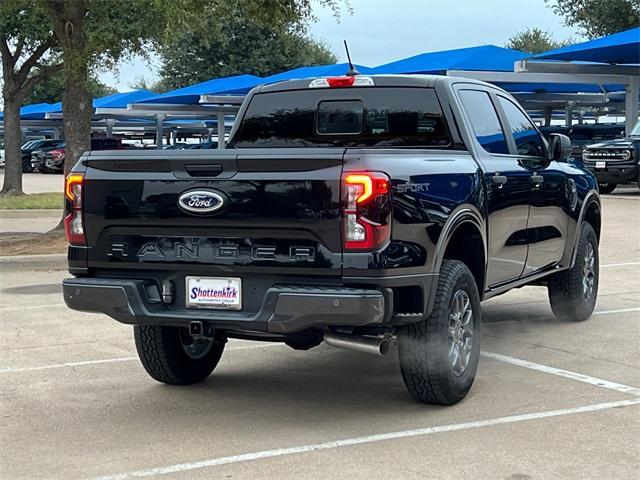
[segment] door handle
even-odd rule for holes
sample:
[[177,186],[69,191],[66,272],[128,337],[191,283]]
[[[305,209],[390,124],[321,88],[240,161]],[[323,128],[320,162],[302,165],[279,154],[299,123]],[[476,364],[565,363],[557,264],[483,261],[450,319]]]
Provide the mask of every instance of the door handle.
[[544,182],[544,178],[542,175],[534,174],[530,177],[530,182],[535,186],[539,186]]
[[505,175],[501,175],[497,173],[491,177],[492,179],[492,183],[494,184],[500,189],[506,184],[508,179]]

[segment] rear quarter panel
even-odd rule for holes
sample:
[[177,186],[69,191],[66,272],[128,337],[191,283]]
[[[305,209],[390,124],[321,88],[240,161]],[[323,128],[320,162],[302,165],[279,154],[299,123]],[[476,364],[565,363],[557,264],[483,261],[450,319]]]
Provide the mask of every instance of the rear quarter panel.
[[376,253],[345,253],[343,259],[343,272],[345,276],[387,276],[421,274],[437,272],[437,246],[447,222],[455,211],[467,207],[477,212],[483,219],[486,203],[482,175],[478,166],[468,152],[452,150],[348,150],[345,156],[345,172],[367,170],[385,172],[391,177],[393,205],[392,241],[383,251]]

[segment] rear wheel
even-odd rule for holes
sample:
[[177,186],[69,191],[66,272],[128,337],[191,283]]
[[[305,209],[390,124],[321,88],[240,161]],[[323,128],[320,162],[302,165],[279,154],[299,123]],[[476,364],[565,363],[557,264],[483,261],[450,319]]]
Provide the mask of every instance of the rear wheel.
[[609,194],[613,192],[616,189],[617,185],[616,183],[600,183],[598,184],[599,188],[599,192],[602,194]]
[[479,295],[473,276],[466,265],[459,261],[445,260],[440,271],[435,300],[431,315],[421,322],[404,327],[398,334],[400,364],[404,382],[410,394],[418,401],[430,404],[452,405],[464,398],[472,386],[478,366],[480,349],[479,334],[481,315]]
[[573,268],[559,273],[550,278],[548,289],[551,308],[555,316],[559,319],[567,321],[583,321],[590,317],[595,307],[597,296],[599,280],[599,265],[598,240],[594,230],[590,224],[583,223],[579,240],[576,260]]
[[217,365],[223,352],[226,340],[222,334],[216,333],[212,338],[195,338],[190,336],[186,328],[163,326],[134,326],[134,335],[137,352],[143,366],[149,375],[156,380],[163,383],[177,385],[186,385],[200,382],[207,378]]
[[34,170],[34,168],[30,160],[24,160],[22,164],[22,172],[25,173],[32,173]]

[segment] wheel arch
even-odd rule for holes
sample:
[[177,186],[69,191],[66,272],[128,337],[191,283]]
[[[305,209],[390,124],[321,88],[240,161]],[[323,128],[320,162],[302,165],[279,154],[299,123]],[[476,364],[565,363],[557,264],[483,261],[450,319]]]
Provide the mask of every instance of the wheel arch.
[[434,265],[434,271],[439,272],[444,259],[461,260],[471,271],[475,279],[480,297],[482,298],[485,287],[487,259],[487,244],[485,222],[479,211],[471,205],[466,205],[457,208],[446,222],[437,244]]

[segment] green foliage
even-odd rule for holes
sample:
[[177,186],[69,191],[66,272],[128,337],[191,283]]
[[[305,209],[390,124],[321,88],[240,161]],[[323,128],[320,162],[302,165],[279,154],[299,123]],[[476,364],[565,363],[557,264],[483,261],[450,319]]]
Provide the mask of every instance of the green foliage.
[[27,209],[62,209],[64,204],[63,194],[57,192],[55,193],[41,193],[26,195],[0,198],[0,210]]
[[[62,72],[58,72],[40,81],[26,97],[24,103],[25,105],[39,103],[56,103],[62,101],[64,90],[64,77]],[[100,82],[96,77],[92,76],[88,80],[88,88],[90,93],[93,98],[103,97],[117,92],[117,90]]]
[[242,74],[244,73],[265,76],[302,66],[335,63],[337,59],[325,45],[309,38],[306,33],[307,25],[306,20],[296,19],[277,26],[267,25],[252,17],[248,8],[243,0],[227,0],[225,4],[226,16],[225,21],[221,22],[214,12],[205,13],[197,29],[193,29],[165,42],[160,51],[163,63],[161,70],[161,84],[164,89],[177,88],[213,78]]
[[0,3],[0,33],[5,41],[15,47],[17,43],[24,43],[21,48],[22,54],[26,56],[42,43],[46,42],[49,38],[51,34],[51,28],[41,4],[36,0],[5,0]]
[[640,26],[640,0],[545,0],[557,15],[564,17],[566,25],[579,27],[587,38],[595,38],[634,28]]
[[509,39],[505,46],[511,49],[522,51],[533,54],[536,54],[562,47],[573,43],[569,40],[561,41],[555,41],[548,32],[534,27],[518,32]]
[[135,90],[141,90],[139,89],[150,91],[156,93],[160,93],[164,91],[164,88],[160,81],[156,81],[148,80],[145,76],[137,77],[135,81],[129,84],[129,87]]

